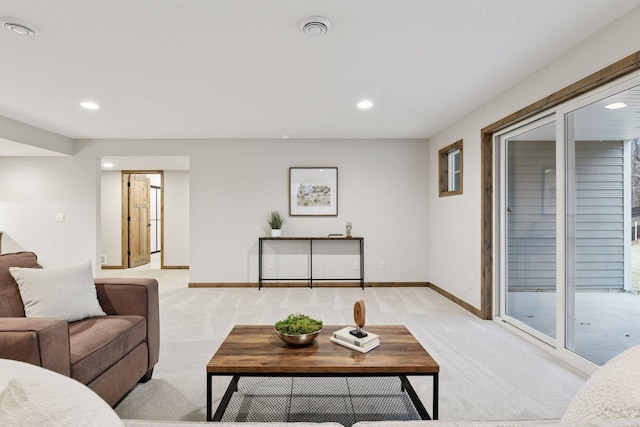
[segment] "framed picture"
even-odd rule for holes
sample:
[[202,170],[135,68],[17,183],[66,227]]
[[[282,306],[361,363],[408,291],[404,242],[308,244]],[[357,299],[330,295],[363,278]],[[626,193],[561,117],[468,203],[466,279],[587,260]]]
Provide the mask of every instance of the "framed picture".
[[291,167],[289,170],[289,216],[337,216],[338,212],[338,167]]

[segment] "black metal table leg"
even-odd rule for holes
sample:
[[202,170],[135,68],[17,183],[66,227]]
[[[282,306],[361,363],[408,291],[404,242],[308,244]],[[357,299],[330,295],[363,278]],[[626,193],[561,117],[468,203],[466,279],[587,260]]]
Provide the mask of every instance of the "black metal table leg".
[[208,382],[208,391],[207,420],[219,422],[222,418],[234,392],[238,391],[237,390],[237,385],[240,377],[238,375],[234,375],[213,417],[214,418],[210,418],[211,410],[211,405],[212,405],[210,393],[211,381]]
[[206,420],[209,421],[211,420],[212,410],[212,376],[211,374],[207,374],[207,413]]
[[[407,392],[418,413],[423,420],[430,420],[432,419],[409,381],[405,375],[399,377],[401,381],[403,389]],[[437,408],[435,405],[436,400],[437,402],[437,397],[434,393],[434,406],[437,412]],[[434,420],[437,419],[437,414],[434,413]]]
[[438,405],[439,397],[438,399],[439,393],[439,383],[438,385],[439,377],[437,372],[433,376],[433,418],[434,420],[438,420]]

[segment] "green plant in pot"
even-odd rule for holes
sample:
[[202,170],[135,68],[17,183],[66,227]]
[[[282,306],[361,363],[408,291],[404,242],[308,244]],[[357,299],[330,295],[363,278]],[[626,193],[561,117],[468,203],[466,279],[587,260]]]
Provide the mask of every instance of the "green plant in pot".
[[319,334],[323,326],[323,322],[312,318],[306,315],[298,313],[291,314],[286,318],[275,323],[274,328],[279,337],[286,343],[297,346],[304,346],[312,344]]
[[271,229],[271,237],[281,237],[281,229],[284,222],[284,217],[277,211],[270,211],[268,214],[268,223]]

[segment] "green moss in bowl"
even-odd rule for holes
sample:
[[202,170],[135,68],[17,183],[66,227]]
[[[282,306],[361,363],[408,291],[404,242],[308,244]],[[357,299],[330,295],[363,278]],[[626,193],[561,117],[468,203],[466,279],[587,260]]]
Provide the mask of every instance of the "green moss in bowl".
[[279,321],[275,323],[275,330],[279,337],[286,343],[298,346],[310,345],[316,339],[322,328],[323,323],[308,316],[298,313],[289,315],[286,319]]

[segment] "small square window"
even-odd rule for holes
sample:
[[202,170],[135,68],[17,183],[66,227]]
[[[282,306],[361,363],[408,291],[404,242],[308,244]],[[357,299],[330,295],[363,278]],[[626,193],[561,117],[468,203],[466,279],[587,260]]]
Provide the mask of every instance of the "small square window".
[[440,150],[439,151],[439,197],[462,194],[463,152],[463,140],[460,140]]

